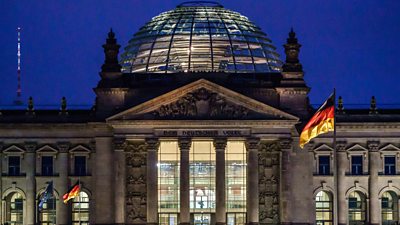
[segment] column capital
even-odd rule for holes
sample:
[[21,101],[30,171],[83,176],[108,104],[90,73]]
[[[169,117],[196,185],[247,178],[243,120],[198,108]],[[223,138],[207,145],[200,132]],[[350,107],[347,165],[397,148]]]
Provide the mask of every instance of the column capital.
[[227,139],[225,138],[214,138],[213,143],[214,147],[216,151],[225,151],[227,143]]
[[68,153],[69,148],[70,146],[70,142],[58,142],[57,145],[58,148],[60,153]]
[[192,142],[190,138],[179,138],[178,141],[179,149],[182,151],[189,151],[191,146]]
[[115,137],[113,140],[113,146],[115,151],[124,151],[126,148],[128,144],[125,137]]
[[145,139],[146,145],[147,152],[148,151],[156,151],[158,150],[159,142],[158,138],[147,138]]
[[37,145],[37,143],[35,142],[25,142],[24,144],[25,148],[28,153],[34,153],[36,149]]
[[369,151],[375,152],[379,150],[379,148],[380,142],[378,141],[368,141],[367,144]]
[[291,138],[282,138],[280,139],[279,140],[279,145],[282,151],[283,150],[291,150],[293,146],[293,139]]
[[337,141],[336,144],[336,150],[339,152],[344,152],[346,150],[347,142],[345,141]]
[[258,150],[260,144],[260,140],[259,138],[251,137],[252,138],[248,138],[245,143],[246,145],[246,147],[247,151],[254,150]]

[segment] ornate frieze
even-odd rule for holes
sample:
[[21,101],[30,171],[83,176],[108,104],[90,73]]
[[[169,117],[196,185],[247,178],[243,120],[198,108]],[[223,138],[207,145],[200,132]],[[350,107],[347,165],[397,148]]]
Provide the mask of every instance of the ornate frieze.
[[114,141],[114,143],[116,148],[123,148],[126,153],[126,213],[126,224],[146,224],[146,201],[147,197],[146,192],[146,162],[147,150],[148,146],[143,142],[125,142],[123,143]]
[[250,111],[246,108],[229,102],[223,97],[215,92],[211,92],[205,88],[201,88],[191,92],[180,98],[175,102],[162,106],[158,109],[152,112],[158,118],[224,118],[229,118],[233,119],[245,117]]
[[280,158],[281,142],[261,142],[259,149],[259,213],[259,220],[260,224],[280,224],[279,211],[279,196],[280,174]]

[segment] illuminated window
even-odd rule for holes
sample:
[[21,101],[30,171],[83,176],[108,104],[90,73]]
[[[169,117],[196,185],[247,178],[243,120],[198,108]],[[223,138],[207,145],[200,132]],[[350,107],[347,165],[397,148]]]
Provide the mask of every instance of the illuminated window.
[[159,220],[159,224],[166,225],[178,225],[178,216],[180,209],[180,180],[180,152],[177,141],[161,141],[160,144],[158,154],[158,204]]
[[331,194],[327,192],[323,191],[319,191],[321,192],[318,192],[315,199],[316,221],[316,225],[332,225],[333,223],[333,198]]
[[[43,204],[43,209],[38,211],[39,219],[39,224],[45,225],[49,225],[56,224],[56,199],[52,198],[49,198],[46,203]],[[39,203],[39,199],[40,199],[39,197],[38,201]]]
[[383,194],[381,200],[381,205],[382,213],[381,211],[382,217],[382,224],[385,225],[393,225],[397,224],[399,218],[398,215],[398,197],[394,192],[388,191]]
[[189,161],[190,173],[190,208],[191,212],[202,212],[209,213],[215,211],[215,150],[211,141],[194,141],[191,146],[190,153]]
[[348,207],[349,213],[348,211],[349,219],[349,225],[355,225],[362,224],[366,222],[366,200],[365,195],[357,191],[353,191],[349,196],[348,201]]
[[81,225],[79,224],[85,225],[89,224],[89,197],[87,193],[82,191],[81,191],[78,196],[73,199],[72,202],[72,224],[77,225]]
[[246,159],[246,151],[245,147],[244,142],[238,142],[228,141],[227,146],[225,152],[225,159],[226,191],[226,203],[227,221],[227,225],[242,225],[246,224],[246,166],[247,168]]
[[21,194],[17,192],[13,192],[6,197],[6,224],[15,225],[22,225],[23,223],[23,198]]

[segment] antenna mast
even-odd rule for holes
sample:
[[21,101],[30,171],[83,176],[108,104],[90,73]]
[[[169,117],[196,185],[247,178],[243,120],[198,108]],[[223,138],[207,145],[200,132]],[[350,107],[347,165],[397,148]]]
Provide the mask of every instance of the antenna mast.
[[21,105],[23,104],[21,100],[21,29],[19,26],[17,29],[18,38],[17,41],[17,64],[17,83],[18,81],[17,88],[17,96],[15,101],[14,102],[15,105]]

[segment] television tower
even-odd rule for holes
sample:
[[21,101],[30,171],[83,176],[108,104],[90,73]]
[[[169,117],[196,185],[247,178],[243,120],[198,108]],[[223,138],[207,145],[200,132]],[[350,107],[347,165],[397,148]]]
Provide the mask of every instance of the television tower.
[[22,105],[23,103],[21,100],[21,29],[19,26],[17,29],[18,38],[17,41],[17,79],[18,84],[17,85],[17,96],[14,102],[15,105]]

